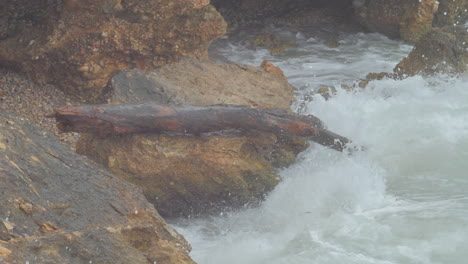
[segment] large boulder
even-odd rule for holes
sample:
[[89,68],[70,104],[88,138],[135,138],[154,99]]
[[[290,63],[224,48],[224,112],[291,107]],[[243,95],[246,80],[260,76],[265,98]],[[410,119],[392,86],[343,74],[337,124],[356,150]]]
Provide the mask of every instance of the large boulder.
[[431,75],[438,73],[453,74],[466,74],[468,70],[468,33],[465,26],[450,26],[452,27],[436,28],[419,40],[409,55],[402,60],[394,69],[394,73],[399,77],[406,77],[418,74]]
[[187,254],[191,246],[173,229],[167,225],[137,187],[116,177],[88,159],[75,153],[57,140],[55,136],[44,132],[28,122],[1,111],[0,117],[0,263],[106,263],[110,264],[145,263],[194,263]]
[[[154,203],[159,212],[164,216],[187,216],[210,212],[218,212],[226,207],[239,207],[259,201],[263,195],[275,187],[279,180],[276,168],[286,166],[292,163],[298,153],[306,148],[307,144],[304,140],[278,136],[270,133],[231,131],[214,135],[191,136],[142,134],[101,138],[90,134],[81,138],[77,146],[77,151],[106,166],[117,175],[140,186],[149,200]],[[165,66],[155,72],[146,72],[139,70],[123,71],[112,78],[110,93],[107,99],[109,103],[133,103],[154,102],[170,104],[189,104],[198,105],[233,104],[283,108],[290,111],[290,105],[293,99],[292,87],[288,84],[280,69],[268,62],[263,63],[264,69],[236,64],[220,64],[191,60],[185,60],[178,63]]]
[[152,72],[139,70],[123,71],[112,77],[108,93],[104,96],[106,102],[118,104],[129,103],[157,102],[169,104],[188,104],[199,105],[230,104],[260,106],[267,108],[280,108],[289,110],[294,98],[292,85],[290,86],[280,68],[267,61],[264,62],[262,68],[238,64],[217,64],[207,61],[185,59],[178,63],[171,64]]
[[412,0],[353,0],[353,4],[355,12],[355,16],[359,23],[371,31],[381,33],[393,38],[401,38],[410,42],[415,42],[429,31],[431,30],[434,16],[438,9],[439,2],[436,0],[426,0],[422,1]]
[[74,0],[56,1],[38,0],[32,1],[17,0],[13,1],[2,1],[3,7],[0,16],[0,64],[18,68],[37,81],[55,84],[67,93],[72,94],[86,101],[93,102],[102,92],[111,76],[120,70],[137,67],[141,69],[150,70],[178,60],[183,57],[207,58],[207,47],[213,39],[224,34],[226,26],[223,18],[207,0],[185,0],[181,1],[163,0],[144,1],[140,0],[90,0],[78,1]]

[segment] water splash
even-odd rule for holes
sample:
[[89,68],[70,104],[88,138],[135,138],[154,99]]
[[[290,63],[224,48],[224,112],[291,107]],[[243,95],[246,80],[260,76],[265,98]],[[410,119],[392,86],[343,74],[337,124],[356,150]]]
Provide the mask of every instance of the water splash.
[[468,257],[468,197],[466,193],[468,186],[468,99],[467,80],[441,76],[429,79],[418,76],[399,81],[393,80],[372,81],[364,90],[345,90],[340,88],[341,82],[351,82],[364,76],[369,72],[389,71],[412,47],[375,34],[342,36],[340,48],[330,50],[317,39],[299,39],[299,48],[274,58],[264,50],[252,51],[238,45],[228,45],[218,50],[231,60],[257,65],[264,59],[269,59],[281,67],[292,82],[299,88],[298,98],[322,84],[334,85],[338,93],[329,100],[314,94],[312,100],[302,101],[302,113],[311,113],[321,118],[331,130],[347,136],[368,149],[351,156],[314,145],[300,155],[296,164],[281,173],[283,180],[259,208],[227,213],[222,216],[176,223],[179,230],[193,246],[192,257],[199,263],[242,263],[246,264],[275,263],[357,263],[464,263]]

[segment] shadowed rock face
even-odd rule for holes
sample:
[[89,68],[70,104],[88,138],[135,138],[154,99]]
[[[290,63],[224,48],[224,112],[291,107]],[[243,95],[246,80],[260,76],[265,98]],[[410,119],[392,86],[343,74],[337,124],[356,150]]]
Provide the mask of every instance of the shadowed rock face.
[[339,27],[343,26],[349,27],[350,18],[353,14],[351,0],[256,0],[215,0],[211,2],[221,13],[228,23],[231,30],[241,28],[246,25],[274,24],[280,26],[291,26],[305,28],[307,29],[332,24]]
[[45,31],[48,29],[45,27],[50,19],[58,19],[58,12],[60,9],[59,1],[53,1],[56,3],[46,0],[13,0],[9,1],[1,1],[0,5],[2,6],[0,10],[0,40],[2,40],[20,33],[27,28],[34,25],[40,27]]
[[58,142],[53,135],[41,131],[29,123],[4,112],[0,113],[0,263],[92,263],[182,263],[193,263],[188,254],[190,247],[185,240],[170,227],[163,220],[135,186],[117,178],[93,162],[73,152],[66,146]]
[[[228,207],[239,207],[258,202],[264,195],[275,187],[279,179],[275,168],[287,166],[293,162],[297,154],[306,148],[307,144],[304,140],[277,136],[270,133],[232,131],[213,135],[188,136],[140,134],[136,135],[101,138],[89,135],[82,137],[77,146],[77,151],[104,165],[120,177],[136,184],[142,188],[146,196],[156,207],[163,216],[184,216],[218,212]],[[153,102],[175,104],[209,105],[218,104],[237,104],[288,109],[293,99],[292,88],[287,82],[280,69],[269,63],[264,63],[265,69],[236,64],[216,64],[192,60],[186,60],[175,64],[166,66],[154,72],[147,72],[136,70],[122,72],[113,77],[111,91],[108,100],[112,103],[134,103]]]
[[313,7],[318,8],[331,7],[341,9],[344,7],[349,7],[351,4],[351,0],[215,0],[211,2],[217,9],[226,10],[238,11],[242,14],[237,14],[246,20],[254,18],[261,20],[267,17],[276,16],[280,16],[292,11],[296,10],[299,8],[304,8]]
[[339,30],[359,30],[358,25],[362,26],[364,30],[381,33],[393,38],[399,38],[412,43],[416,42],[434,27],[464,24],[468,18],[468,0],[449,0],[445,1],[427,0],[422,1],[414,0],[332,0],[328,1],[316,0],[214,0],[213,5],[217,7],[229,23],[232,30],[247,24],[271,24],[290,27],[299,27],[299,31],[306,31],[311,28],[316,30],[324,26],[331,25]]
[[137,0],[122,1],[118,0],[92,0],[78,1],[74,0],[56,1],[37,0],[33,1],[15,0],[6,2],[0,18],[0,63],[20,69],[37,81],[55,84],[64,91],[91,102],[99,96],[111,76],[119,70],[133,68],[149,70],[177,60],[184,56],[199,58],[207,58],[207,47],[213,39],[224,34],[226,25],[222,17],[207,1],[199,0],[172,1],[166,0],[143,1]]
[[414,48],[407,57],[402,60],[393,70],[400,77],[404,77],[413,76],[417,74],[432,75],[437,73],[454,74],[466,74],[468,70],[468,33],[465,26],[450,26],[452,27],[435,28],[416,43]]
[[434,16],[438,9],[438,1],[434,0],[422,1],[394,0],[374,0],[370,1],[362,0],[354,0],[353,3],[355,15],[360,24],[364,26],[370,31],[382,33],[392,38],[401,38],[410,42],[415,42],[432,28],[432,23]]
[[434,23],[433,23],[435,27],[439,27],[457,25],[462,25],[468,21],[468,0],[451,0],[449,1],[439,1],[439,7],[434,19]]

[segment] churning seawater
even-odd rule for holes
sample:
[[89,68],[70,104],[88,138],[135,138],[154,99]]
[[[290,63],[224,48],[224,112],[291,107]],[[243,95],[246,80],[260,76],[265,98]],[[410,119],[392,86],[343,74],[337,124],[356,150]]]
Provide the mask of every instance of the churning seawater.
[[[232,61],[258,66],[266,58],[281,67],[291,83],[297,88],[295,110],[302,114],[313,114],[322,119],[330,130],[350,138],[358,145],[366,146],[365,150],[351,155],[337,152],[315,144],[299,156],[295,164],[281,172],[282,181],[259,207],[201,219],[180,220],[175,223],[176,227],[193,246],[191,257],[200,264],[310,264],[423,263],[468,264],[468,81],[465,77],[451,78],[444,76],[433,78],[413,77],[406,79],[373,81],[364,89],[345,90],[340,88],[340,84],[350,84],[372,72],[390,71],[411,50],[411,46],[374,34],[339,35],[339,48],[327,48],[322,41],[297,34],[293,36],[300,46],[274,57],[265,50],[250,50],[239,44],[226,43],[218,46],[215,51]],[[321,85],[335,86],[338,93],[328,100],[311,93]]]

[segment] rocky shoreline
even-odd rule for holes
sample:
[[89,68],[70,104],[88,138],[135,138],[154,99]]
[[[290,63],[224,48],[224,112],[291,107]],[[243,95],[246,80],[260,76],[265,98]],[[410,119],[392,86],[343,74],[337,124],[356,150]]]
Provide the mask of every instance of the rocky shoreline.
[[274,54],[295,46],[288,39],[271,29],[270,25],[310,35],[322,34],[330,47],[338,47],[339,43],[333,38],[334,31],[356,32],[360,31],[377,32],[413,43],[416,48],[390,73],[371,74],[357,86],[364,87],[373,79],[390,78],[403,78],[417,74],[466,74],[468,67],[468,33],[464,24],[468,17],[468,1],[417,1],[395,0],[388,1],[338,0],[329,1],[281,0],[270,1],[258,0],[207,1],[203,0],[109,1],[36,1],[15,0],[2,2],[3,8],[0,12],[0,204],[0,263],[193,263],[189,256],[190,245],[160,217],[187,217],[217,213],[226,209],[253,206],[279,183],[278,169],[291,165],[298,154],[310,146],[305,140],[260,132],[232,132],[213,135],[166,135],[140,134],[125,136],[102,137],[72,133],[59,134],[54,120],[46,117],[55,108],[65,104],[98,103],[120,104],[149,102],[199,105],[234,104],[268,108],[274,107],[290,111],[295,89],[289,84],[280,68],[267,61],[256,67],[209,60],[208,48],[213,41],[221,37],[243,40],[251,48],[267,48]]

